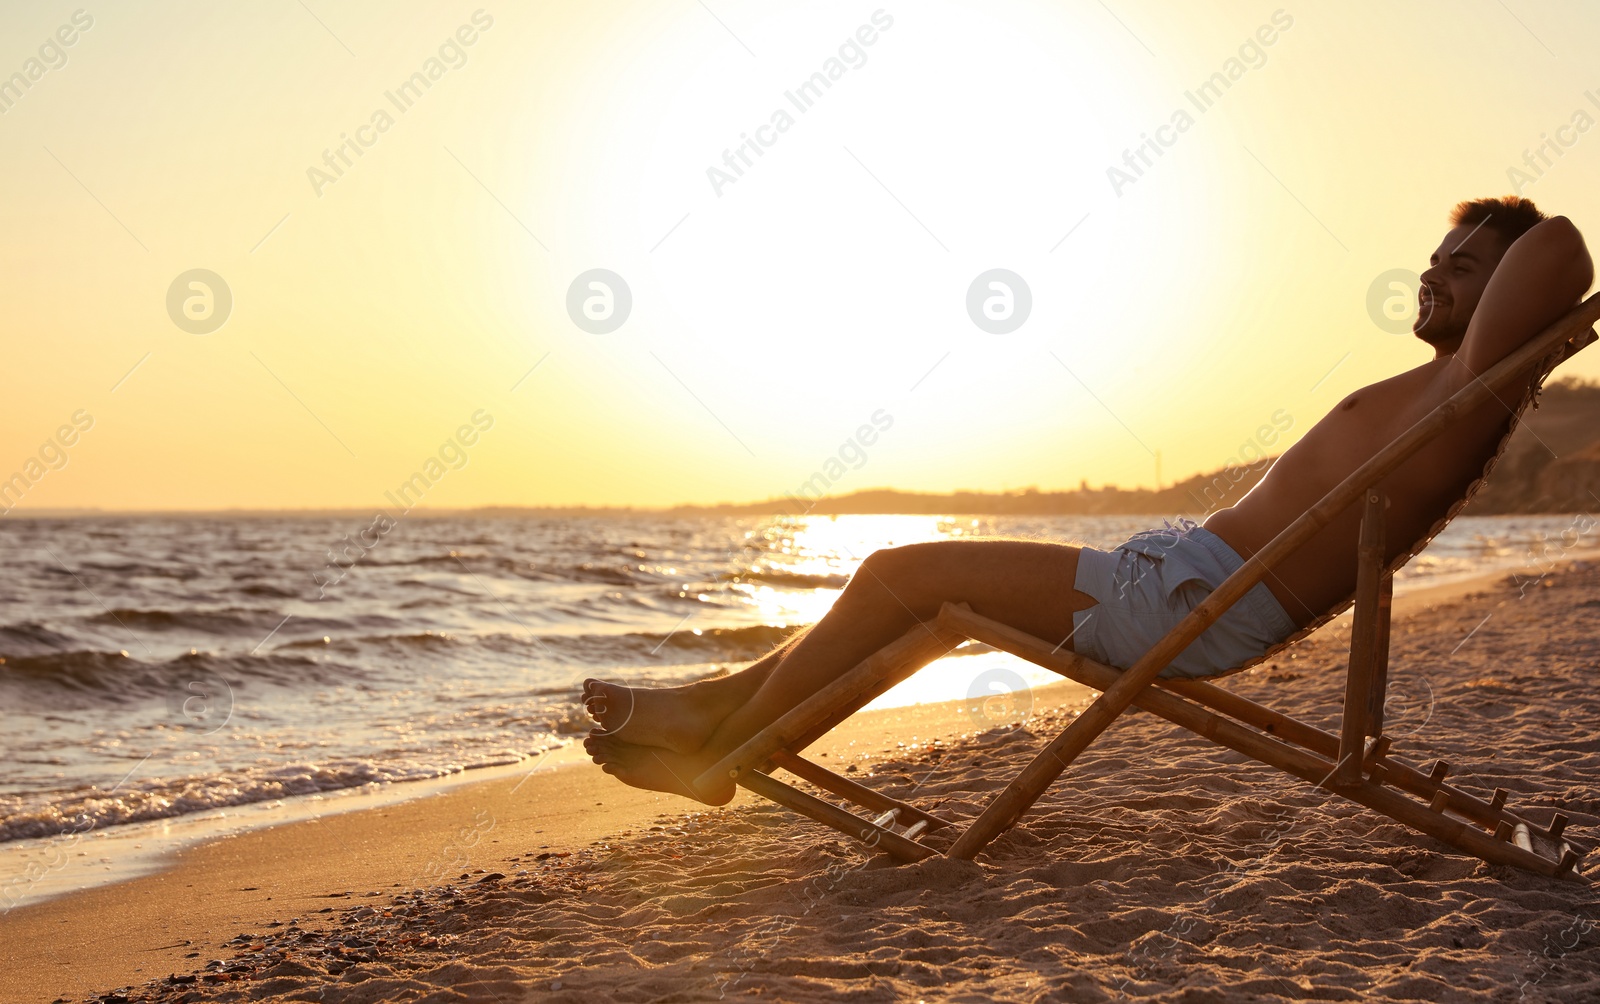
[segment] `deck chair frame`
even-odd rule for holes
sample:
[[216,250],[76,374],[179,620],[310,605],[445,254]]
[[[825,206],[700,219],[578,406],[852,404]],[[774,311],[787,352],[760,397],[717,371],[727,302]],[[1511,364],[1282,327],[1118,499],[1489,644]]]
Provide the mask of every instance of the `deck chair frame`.
[[[1487,800],[1447,782],[1450,764],[1436,760],[1427,772],[1400,759],[1383,730],[1393,572],[1451,519],[1483,479],[1395,567],[1385,567],[1384,507],[1378,483],[1462,415],[1523,378],[1526,392],[1512,415],[1511,430],[1551,370],[1594,338],[1587,330],[1600,321],[1600,294],[1594,295],[1444,402],[1336,486],[1256,553],[1126,671],[1104,665],[947,602],[935,619],[919,624],[807,699],[699,776],[697,785],[730,776],[740,786],[909,862],[941,853],[917,838],[929,831],[961,824],[874,790],[801,757],[799,752],[892,686],[970,639],[1005,651],[1100,691],[1100,696],[1044,748],[959,834],[945,855],[969,860],[1019,820],[1061,773],[1132,704],[1200,735],[1392,818],[1490,862],[1586,881],[1575,867],[1587,849],[1563,839],[1568,818],[1559,813],[1543,825],[1507,808],[1508,791],[1497,787]],[[1364,505],[1357,547],[1357,583],[1352,597],[1271,652],[1288,646],[1354,603],[1350,653],[1340,731],[1336,735],[1239,696],[1205,680],[1157,678],[1163,668],[1282,560],[1349,506]],[[877,814],[869,819],[771,776],[779,767],[816,787]]]

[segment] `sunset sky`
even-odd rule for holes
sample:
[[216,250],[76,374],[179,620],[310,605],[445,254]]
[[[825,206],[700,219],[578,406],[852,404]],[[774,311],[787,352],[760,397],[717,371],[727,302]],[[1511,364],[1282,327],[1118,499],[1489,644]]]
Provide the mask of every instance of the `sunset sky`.
[[[936,491],[1155,485],[1157,450],[1164,483],[1227,463],[1278,415],[1277,453],[1352,388],[1431,358],[1410,334],[1385,331],[1368,312],[1369,288],[1389,269],[1424,269],[1455,201],[1515,189],[1592,235],[1600,230],[1600,6],[1520,0],[1389,4],[1030,2],[438,4],[283,2],[239,8],[202,3],[11,5],[0,18],[0,75],[28,81],[0,92],[0,217],[7,360],[0,397],[0,478],[38,461],[16,512],[47,508],[166,509],[374,507],[445,448],[424,505],[661,505],[764,499],[795,490],[879,413],[877,433],[832,488]],[[1026,280],[1032,311],[1015,331],[986,332],[968,315],[968,287],[995,268]],[[233,300],[224,324],[206,334],[182,329],[168,306],[175,280],[196,268],[222,277]],[[625,280],[632,309],[615,331],[583,331],[568,312],[569,288],[593,268]],[[205,289],[183,282],[172,301],[206,327]],[[1600,350],[1590,350],[1561,372],[1600,378]],[[1209,99],[1188,96],[1230,69],[1236,78]],[[812,99],[786,95],[830,69]],[[1548,140],[1549,167],[1523,155]]]

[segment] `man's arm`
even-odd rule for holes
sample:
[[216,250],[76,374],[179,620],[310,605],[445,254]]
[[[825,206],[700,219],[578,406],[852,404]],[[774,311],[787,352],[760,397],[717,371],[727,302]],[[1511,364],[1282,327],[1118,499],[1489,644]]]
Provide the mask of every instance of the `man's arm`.
[[1480,375],[1564,315],[1585,294],[1593,279],[1593,263],[1581,235],[1568,219],[1558,216],[1540,222],[1512,244],[1489,280],[1456,356],[1473,375]]

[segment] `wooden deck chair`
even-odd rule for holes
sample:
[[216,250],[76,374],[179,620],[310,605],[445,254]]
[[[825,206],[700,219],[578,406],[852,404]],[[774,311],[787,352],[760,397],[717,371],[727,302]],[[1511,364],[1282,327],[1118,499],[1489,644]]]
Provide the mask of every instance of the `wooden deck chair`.
[[[1248,560],[1126,671],[1106,666],[958,606],[947,603],[935,619],[921,623],[813,695],[702,774],[697,784],[726,775],[748,790],[849,834],[903,861],[939,854],[917,837],[957,823],[858,783],[799,756],[801,750],[895,684],[970,638],[1008,652],[1100,691],[1100,696],[1038,754],[956,837],[947,856],[970,859],[1017,821],[1087,746],[1132,704],[1233,749],[1368,807],[1485,860],[1586,882],[1574,867],[1586,850],[1563,839],[1567,816],[1557,813],[1546,826],[1510,810],[1503,787],[1484,799],[1446,781],[1450,766],[1439,760],[1426,771],[1400,760],[1383,731],[1392,575],[1454,517],[1481,486],[1551,369],[1595,338],[1588,329],[1600,321],[1600,294],[1594,295],[1431,412],[1340,483]],[[1157,678],[1160,671],[1280,561],[1348,507],[1364,504],[1358,544],[1358,577],[1353,594],[1267,653],[1225,672],[1242,671],[1296,643],[1354,604],[1355,609],[1341,728],[1335,735],[1238,696],[1206,680]],[[1521,388],[1506,434],[1478,479],[1416,545],[1384,566],[1384,501],[1375,486],[1455,419],[1488,399]],[[877,815],[869,819],[770,776],[777,767]]]

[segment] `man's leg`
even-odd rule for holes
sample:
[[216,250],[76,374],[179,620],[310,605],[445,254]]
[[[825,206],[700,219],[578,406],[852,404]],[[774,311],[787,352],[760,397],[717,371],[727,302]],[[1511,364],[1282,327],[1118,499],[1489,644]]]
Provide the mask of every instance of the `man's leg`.
[[591,754],[606,770],[633,785],[694,796],[713,804],[724,804],[734,793],[731,780],[712,791],[691,792],[689,785],[697,775],[800,702],[920,622],[934,618],[944,602],[967,602],[976,612],[1071,649],[1072,613],[1095,605],[1094,598],[1073,589],[1078,559],[1077,547],[1033,541],[979,540],[934,542],[878,551],[867,558],[829,613],[786,654],[750,698],[723,719],[700,751],[688,756],[667,751],[602,740],[591,745]]

